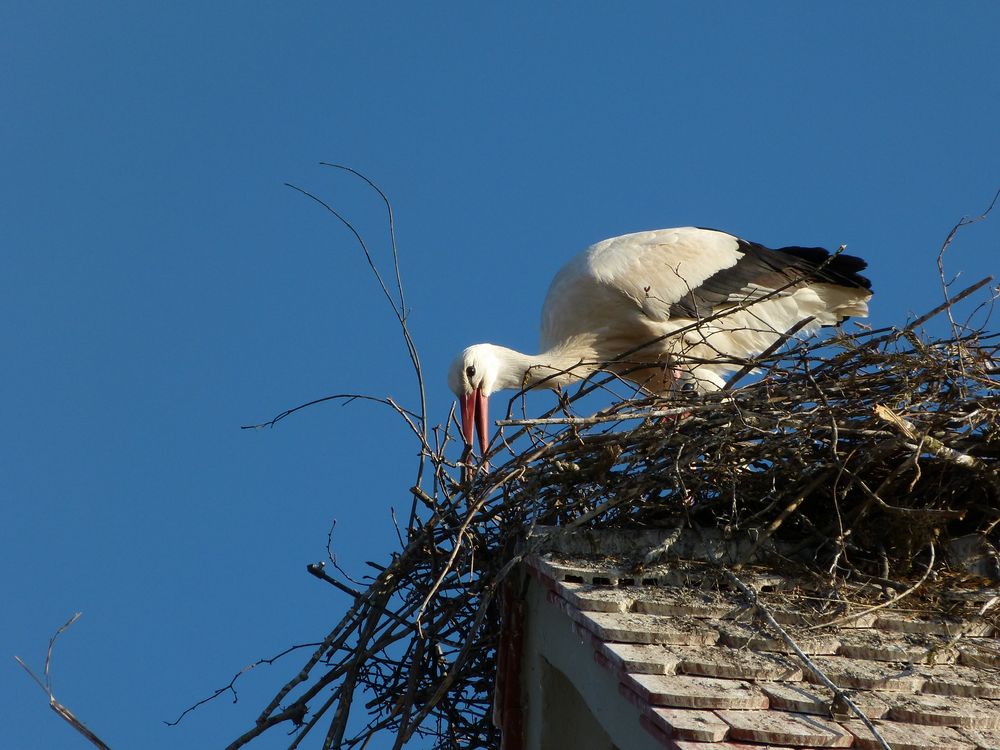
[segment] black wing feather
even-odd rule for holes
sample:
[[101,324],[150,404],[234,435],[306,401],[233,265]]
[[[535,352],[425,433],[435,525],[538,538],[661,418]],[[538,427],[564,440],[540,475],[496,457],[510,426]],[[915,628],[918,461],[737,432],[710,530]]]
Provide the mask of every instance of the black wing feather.
[[738,239],[738,248],[744,255],[734,266],[718,271],[671,306],[670,316],[695,318],[711,315],[718,306],[742,297],[741,292],[751,286],[777,289],[790,284],[814,281],[867,290],[871,288],[871,281],[858,273],[867,267],[867,262],[858,257],[844,254],[833,255],[824,248],[795,246],[776,249],[771,249],[759,244]]

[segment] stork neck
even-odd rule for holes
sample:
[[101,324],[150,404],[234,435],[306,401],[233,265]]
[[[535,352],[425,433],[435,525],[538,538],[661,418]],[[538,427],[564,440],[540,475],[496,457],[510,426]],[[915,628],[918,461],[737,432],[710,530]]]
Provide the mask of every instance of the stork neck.
[[497,346],[496,354],[500,364],[497,382],[493,390],[526,388],[540,384],[549,388],[558,388],[586,377],[593,368],[593,357],[590,352],[575,348],[557,347],[536,355],[531,355]]

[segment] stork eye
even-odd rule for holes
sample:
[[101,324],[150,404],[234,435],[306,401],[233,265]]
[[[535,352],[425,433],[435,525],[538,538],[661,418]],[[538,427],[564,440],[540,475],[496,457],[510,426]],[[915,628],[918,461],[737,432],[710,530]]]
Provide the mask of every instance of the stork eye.
[[470,364],[465,370],[467,377],[471,379],[471,378],[475,376],[476,372],[476,368]]

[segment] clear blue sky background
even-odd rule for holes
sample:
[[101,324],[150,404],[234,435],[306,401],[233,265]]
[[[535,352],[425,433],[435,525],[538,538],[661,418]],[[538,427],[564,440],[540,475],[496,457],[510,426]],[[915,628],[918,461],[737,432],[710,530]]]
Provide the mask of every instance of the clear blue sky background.
[[[246,676],[236,706],[223,698],[170,729],[162,724],[255,659],[320,636],[348,605],[345,597],[305,574],[305,564],[324,558],[329,523],[341,563],[361,575],[364,560],[384,560],[394,542],[389,508],[406,510],[416,448],[396,418],[378,407],[324,405],[260,433],[238,428],[315,397],[346,390],[393,396],[414,406],[414,387],[396,330],[349,234],[318,207],[281,185],[287,180],[319,193],[356,221],[384,260],[386,247],[378,201],[356,181],[316,166],[321,159],[344,162],[369,173],[394,199],[414,332],[428,373],[431,414],[443,421],[452,400],[443,376],[452,356],[466,344],[486,339],[534,350],[540,304],[551,275],[570,255],[595,240],[635,230],[691,224],[725,229],[765,244],[847,245],[872,263],[874,324],[901,323],[940,300],[934,258],[956,220],[984,209],[1000,183],[1000,79],[997,75],[997,3],[699,3],[575,4],[80,3],[39,1],[0,6],[0,286],[4,363],[0,385],[0,554],[3,608],[0,617],[0,746],[13,750],[87,746],[55,716],[12,658],[16,653],[40,668],[48,636],[77,609],[85,615],[58,643],[55,665],[56,694],[116,748],[218,748],[241,733],[300,658]],[[950,267],[970,282],[1000,269],[1000,216],[965,230],[950,251]],[[289,741],[279,731],[259,747],[282,747]]]

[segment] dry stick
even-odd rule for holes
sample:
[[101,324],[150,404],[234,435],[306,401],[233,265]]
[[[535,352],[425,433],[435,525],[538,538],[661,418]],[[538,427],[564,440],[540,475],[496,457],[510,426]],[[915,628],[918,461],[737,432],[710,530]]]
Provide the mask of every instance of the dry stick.
[[55,642],[59,635],[69,628],[83,613],[77,612],[65,624],[60,627],[50,639],[44,667],[44,682],[32,671],[20,657],[13,657],[48,696],[50,707],[79,733],[85,737],[95,746],[103,750],[110,750],[109,746],[80,721],[72,712],[55,698],[51,686],[51,676],[50,672],[52,656]]
[[[338,705],[323,744],[323,750],[341,746],[354,694],[359,671],[361,666],[361,658],[366,652],[360,651],[351,662],[342,682],[336,692],[339,696]],[[387,592],[378,597],[378,601],[373,600],[371,611],[368,616],[364,628],[358,635],[357,648],[363,650],[372,637],[381,618],[382,611],[386,602],[391,595],[391,588]]]
[[[360,171],[348,166],[321,162],[322,165],[346,171],[365,181],[382,199],[385,205],[387,214],[390,244],[396,283],[399,299],[399,321],[416,379],[420,403],[420,418],[422,443],[427,443],[427,411],[425,385],[418,350],[407,325],[408,313],[399,261],[399,255],[395,232],[394,214],[391,202],[385,192],[373,181]],[[415,483],[419,485],[425,468],[425,458],[422,454]],[[415,504],[411,509],[409,525],[411,529],[415,518]]]
[[978,470],[993,476],[996,482],[994,470],[979,459],[951,448],[932,436],[923,434],[912,423],[881,404],[875,404],[874,409],[876,416],[893,426],[911,440],[920,443],[931,453],[943,460],[948,461],[964,468]]
[[452,667],[438,686],[434,693],[411,721],[411,725],[403,743],[408,742],[414,732],[420,725],[426,716],[443,697],[458,675],[458,671],[463,664],[475,642],[473,634],[477,632],[483,623],[495,590],[496,581],[492,587],[483,592],[474,618],[469,629],[468,637],[459,653],[454,660]]
[[[321,162],[322,165],[342,170],[354,175],[366,182],[381,198],[386,205],[389,227],[390,242],[400,306],[396,305],[363,237],[354,225],[330,205],[312,193],[289,183],[284,184],[313,200],[332,214],[352,233],[362,250],[370,269],[375,277],[400,326],[406,348],[416,376],[420,403],[420,430],[418,435],[423,446],[427,444],[427,416],[426,397],[421,365],[417,348],[408,328],[405,297],[399,265],[399,257],[395,234],[394,218],[391,203],[383,190],[367,176],[355,169],[343,165]],[[418,460],[416,484],[420,484],[425,468],[425,454],[421,451]],[[412,532],[416,518],[416,498],[412,498],[408,529]]]
[[865,609],[853,614],[844,616],[831,621],[804,628],[810,630],[835,626],[850,622],[891,605],[915,592],[926,580],[932,571],[935,560],[935,547],[932,541],[930,547],[930,558],[926,570],[920,579],[914,584],[887,601]]
[[721,571],[741,592],[748,601],[766,621],[769,625],[794,652],[816,678],[825,686],[833,692],[835,699],[848,707],[865,725],[873,735],[882,750],[892,750],[873,723],[861,709],[848,697],[846,693],[833,683],[803,651],[782,626],[778,623],[770,612],[759,600],[755,592],[726,567],[718,566]]
[[898,337],[902,334],[914,330],[927,321],[961,301],[992,281],[994,277],[990,275],[977,282],[945,302],[939,305],[927,313],[919,317],[900,330],[896,330],[879,338],[870,340],[862,346],[872,347]]
[[759,549],[770,539],[773,534],[787,519],[830,475],[830,469],[821,472],[803,489],[796,495],[792,502],[788,504],[757,539],[750,549],[734,567],[738,572],[745,563],[750,561]]
[[240,426],[243,430],[254,429],[273,428],[276,423],[293,414],[308,407],[331,400],[342,400],[345,406],[357,400],[370,401],[388,406],[401,414],[408,423],[412,425],[406,417],[420,418],[416,414],[397,405],[390,399],[377,397],[361,394],[349,394],[336,394],[316,399],[292,408],[285,410],[267,422]]
[[[944,255],[958,231],[963,227],[984,220],[991,212],[1000,197],[1000,190],[998,190],[986,210],[978,216],[971,218],[964,217],[952,228],[941,247],[937,257],[937,263],[942,293],[945,303],[949,303],[948,292],[949,282],[945,282]],[[959,338],[959,328],[951,312],[951,304],[947,306],[950,325],[955,338]],[[960,352],[959,357],[960,367],[965,375],[965,365]]]
[[398,712],[401,716],[397,737],[392,750],[401,750],[411,718],[410,714],[414,700],[417,683],[417,679],[421,672],[419,668],[423,658],[426,641],[422,639],[417,641],[411,661],[410,673],[407,682],[406,691],[404,695],[403,704],[399,707]]
[[784,333],[769,347],[759,355],[755,357],[732,376],[724,385],[722,391],[731,390],[736,383],[755,369],[760,361],[765,359],[773,354],[800,330],[814,320],[815,316],[810,316],[795,324]]
[[323,644],[317,643],[306,643],[292,646],[271,657],[260,659],[248,665],[234,675],[229,684],[216,690],[212,695],[199,701],[186,709],[174,721],[163,721],[166,726],[176,726],[189,713],[227,692],[232,692],[234,697],[234,704],[237,700],[237,692],[234,686],[240,677],[261,665],[271,665],[288,654],[304,648],[314,648]]
[[636,412],[623,412],[615,414],[598,414],[588,417],[558,417],[496,420],[496,425],[501,426],[548,425],[563,425],[588,426],[602,423],[676,416],[698,411],[715,410],[720,402],[713,402],[709,404],[694,404],[687,406]]
[[[432,586],[420,606],[416,619],[417,628],[420,633],[422,615],[431,599],[439,588],[447,574],[451,569],[462,546],[462,539],[467,529],[474,519],[476,514],[499,487],[515,478],[512,474],[501,478],[486,490],[481,493],[480,497],[469,510],[457,533],[454,546],[444,569]],[[548,450],[548,445],[533,452],[525,461],[526,463],[535,460]]]

